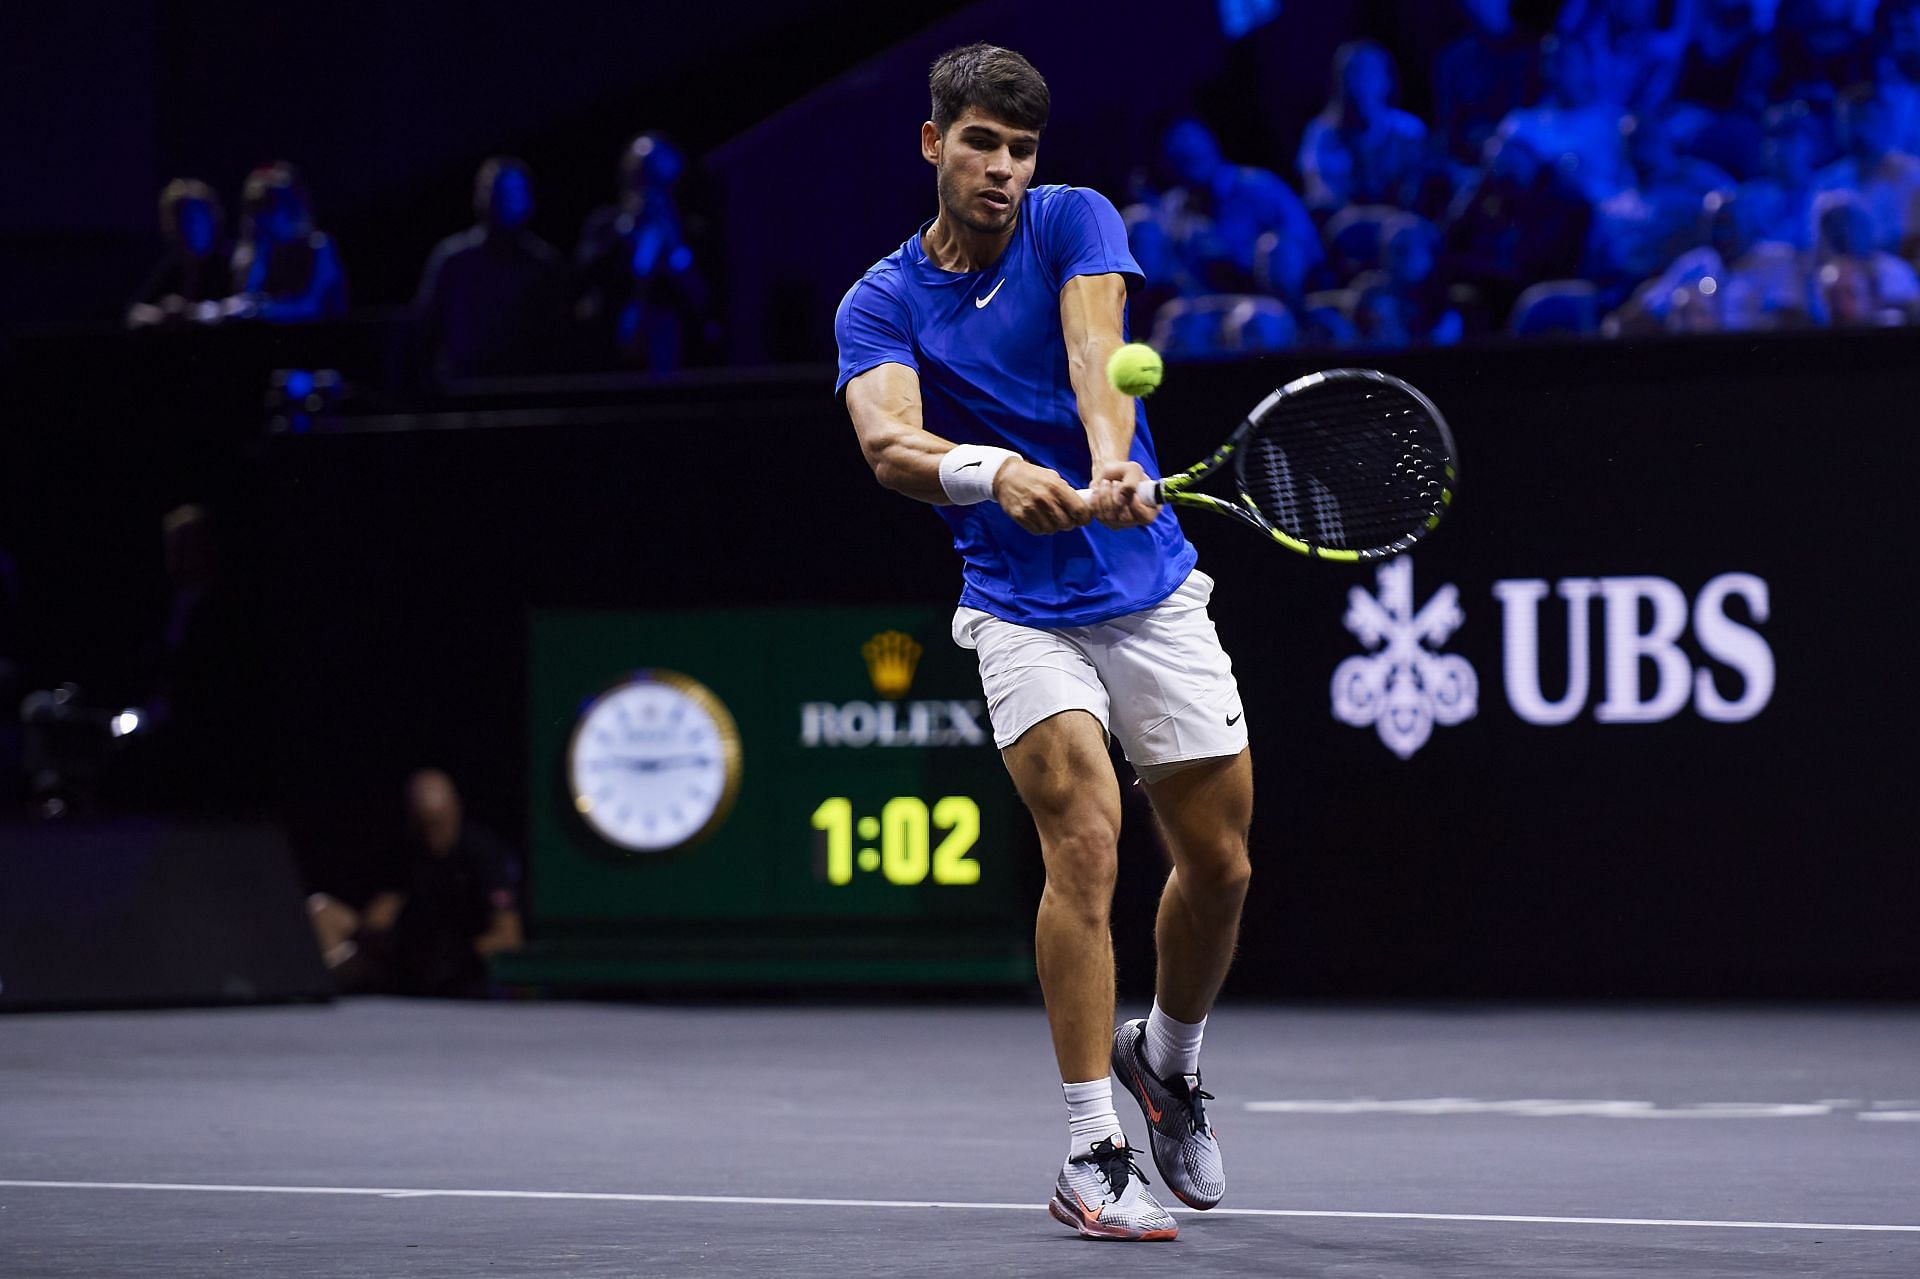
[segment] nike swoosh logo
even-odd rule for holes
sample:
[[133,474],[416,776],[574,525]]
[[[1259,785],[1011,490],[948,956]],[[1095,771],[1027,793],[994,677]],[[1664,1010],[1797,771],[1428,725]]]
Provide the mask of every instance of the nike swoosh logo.
[[974,302],[977,309],[983,308],[992,301],[994,297],[1005,283],[1007,278],[1003,277],[988,294],[982,297],[977,297]]
[[1244,715],[1244,710],[1231,716],[1227,717],[1226,722],[1227,726],[1232,726],[1236,724],[1240,718]]
[[1099,1220],[1104,1210],[1105,1204],[1097,1208],[1089,1208],[1086,1204],[1084,1199],[1075,1191],[1075,1197],[1085,1214],[1092,1220]]
[[973,462],[964,464],[960,467],[955,469],[968,469],[982,465],[983,461],[977,460]]
[[1144,1080],[1136,1067],[1133,1072],[1140,1089],[1141,1103],[1147,1114],[1151,1123],[1157,1124],[1161,1121],[1163,1112],[1154,1106]]

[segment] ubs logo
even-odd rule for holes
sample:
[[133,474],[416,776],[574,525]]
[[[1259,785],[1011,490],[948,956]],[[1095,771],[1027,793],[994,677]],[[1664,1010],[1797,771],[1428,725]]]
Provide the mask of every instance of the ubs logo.
[[[1501,611],[1501,682],[1507,705],[1520,720],[1545,728],[1568,724],[1591,708],[1597,723],[1658,723],[1692,709],[1701,719],[1726,723],[1749,721],[1768,706],[1776,684],[1774,652],[1758,628],[1770,619],[1770,591],[1764,579],[1743,572],[1712,577],[1692,598],[1676,583],[1656,575],[1500,580],[1491,589]],[[1405,760],[1426,744],[1435,728],[1459,724],[1477,714],[1478,678],[1465,657],[1439,651],[1466,620],[1455,586],[1444,585],[1416,610],[1411,557],[1402,556],[1379,567],[1375,593],[1352,587],[1343,624],[1370,652],[1341,661],[1331,686],[1333,716],[1342,723],[1375,729],[1383,743]],[[1550,595],[1564,605],[1565,662],[1550,660],[1549,669],[1565,671],[1548,679],[1542,669],[1541,620]],[[1598,599],[1602,623],[1596,638],[1592,614]],[[1701,661],[1681,644],[1690,635]],[[1596,657],[1600,697],[1594,699]],[[1728,611],[1733,600],[1744,618]]]
[[1448,583],[1417,610],[1413,607],[1412,558],[1403,555],[1379,567],[1376,596],[1357,586],[1350,589],[1344,624],[1372,653],[1343,660],[1334,673],[1331,688],[1333,712],[1338,720],[1357,727],[1374,727],[1384,745],[1405,760],[1427,743],[1435,726],[1452,726],[1475,716],[1479,683],[1475,672],[1464,656],[1434,652],[1448,640],[1464,621],[1456,587]]

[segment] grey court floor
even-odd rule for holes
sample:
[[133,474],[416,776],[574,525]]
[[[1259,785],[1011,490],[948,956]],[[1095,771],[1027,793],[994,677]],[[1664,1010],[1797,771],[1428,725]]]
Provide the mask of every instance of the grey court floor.
[[1042,1210],[1066,1140],[1042,1012],[1025,1006],[767,1007],[356,1001],[325,1007],[0,1017],[0,1276],[281,1276],[1065,1274],[1075,1272],[1332,1276],[1920,1275],[1920,1009],[1223,1008],[1210,1026],[1204,1064],[1230,1173],[1227,1203],[1211,1214],[1180,1210],[1177,1242],[1126,1246],[1080,1242]]

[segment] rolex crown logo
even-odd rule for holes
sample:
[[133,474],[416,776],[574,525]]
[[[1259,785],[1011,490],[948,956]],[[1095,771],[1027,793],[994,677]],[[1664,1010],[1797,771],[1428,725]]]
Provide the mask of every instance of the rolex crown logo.
[[905,695],[910,689],[918,661],[923,651],[923,647],[910,636],[902,632],[890,630],[875,635],[863,645],[862,651],[875,692],[884,699],[896,699]]

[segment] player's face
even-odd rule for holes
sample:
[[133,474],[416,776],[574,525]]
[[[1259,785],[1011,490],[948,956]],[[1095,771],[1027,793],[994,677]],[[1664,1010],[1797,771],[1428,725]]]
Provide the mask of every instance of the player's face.
[[969,108],[934,144],[931,158],[937,166],[939,197],[946,215],[971,231],[991,235],[1005,232],[1013,226],[1021,199],[1033,176],[1039,135]]

